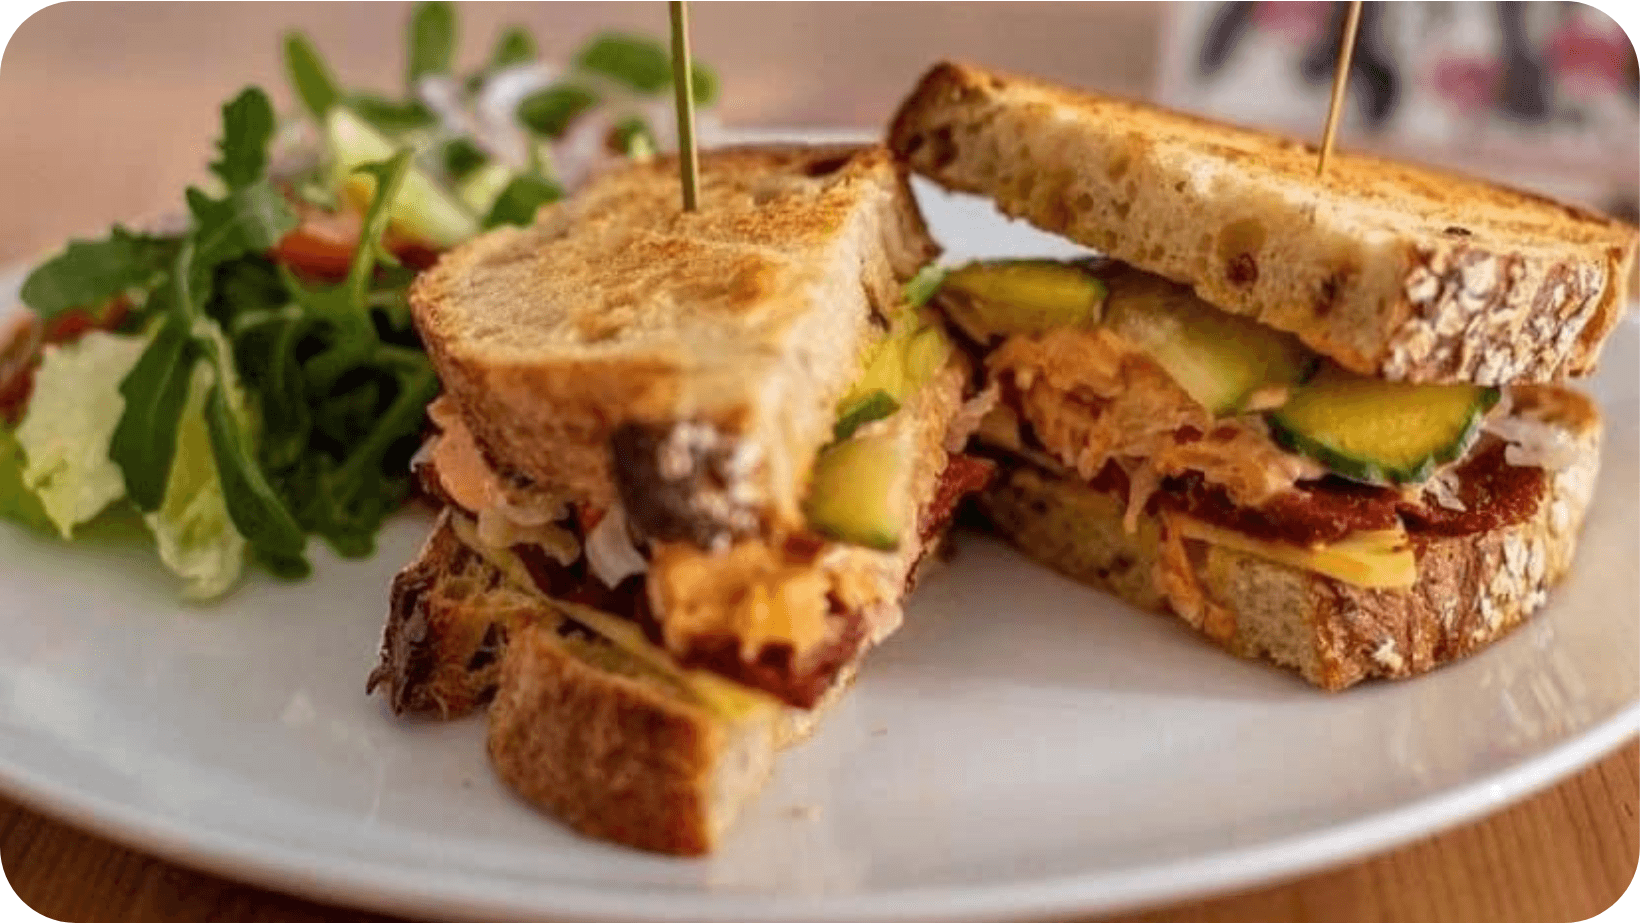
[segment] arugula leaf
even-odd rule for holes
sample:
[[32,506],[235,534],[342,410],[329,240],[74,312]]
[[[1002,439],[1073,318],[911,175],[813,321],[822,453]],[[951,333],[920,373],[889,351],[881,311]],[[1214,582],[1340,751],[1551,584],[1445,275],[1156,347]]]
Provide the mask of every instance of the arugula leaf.
[[55,531],[55,527],[37,495],[24,484],[23,474],[26,464],[26,457],[15,433],[10,429],[0,428],[0,517],[43,531]]
[[456,25],[453,5],[447,2],[422,2],[415,5],[409,29],[409,58],[407,88],[414,93],[418,81],[429,75],[449,73],[456,41]]
[[354,172],[368,174],[375,179],[376,192],[364,217],[358,246],[353,257],[346,283],[351,305],[362,313],[372,273],[378,264],[397,266],[399,261],[387,248],[383,239],[390,220],[390,206],[398,197],[410,170],[414,152],[407,148],[399,150],[390,160],[361,164]]
[[[211,387],[204,406],[204,415],[228,513],[235,527],[259,552],[287,561],[301,560],[306,544],[305,532],[265,478],[249,445],[248,426],[242,412],[235,409],[229,399],[227,383],[220,378]],[[218,361],[212,365],[220,373],[223,367]]]
[[[601,75],[642,94],[653,95],[671,86],[673,82],[672,64],[669,52],[661,43],[645,37],[621,33],[605,33],[596,37],[578,53],[574,62],[577,67]],[[691,78],[695,103],[709,106],[717,98],[718,82],[715,72],[702,63],[697,61],[692,63]]]
[[298,30],[286,33],[284,45],[284,58],[287,78],[296,95],[315,119],[322,124],[326,113],[343,99],[343,95],[325,63],[307,36]]
[[441,148],[441,159],[444,172],[452,181],[459,182],[490,160],[489,156],[470,139],[465,137],[459,137],[448,142]]
[[264,179],[235,190],[221,200],[212,199],[192,187],[187,192],[189,207],[194,216],[195,226],[191,234],[192,252],[189,274],[196,301],[185,307],[191,310],[201,308],[211,299],[212,275],[218,265],[252,254],[259,254],[272,248],[298,224],[298,218],[283,195]]
[[696,104],[702,106],[710,106],[717,100],[719,89],[719,82],[715,71],[701,61],[692,61],[691,76],[692,94]]
[[230,190],[236,190],[249,185],[264,174],[267,164],[267,148],[275,129],[275,118],[272,106],[264,92],[257,87],[248,87],[222,108],[223,135],[218,145],[222,157],[211,165],[211,170],[221,178]]
[[162,504],[176,446],[176,430],[188,393],[189,380],[196,357],[192,347],[187,321],[176,312],[169,313],[157,332],[118,387],[125,404],[109,445],[108,454],[123,474],[125,491],[141,511],[151,512]]
[[579,52],[573,61],[577,67],[602,75],[641,93],[653,94],[669,86],[672,80],[670,57],[666,49],[656,41],[644,37],[619,33],[604,33],[596,37]]
[[633,115],[616,124],[612,131],[613,139],[620,150],[630,158],[641,162],[651,159],[656,151],[656,139],[647,122],[642,116]]
[[465,88],[469,94],[477,94],[485,82],[499,72],[531,63],[537,59],[538,51],[534,38],[529,31],[520,26],[515,25],[507,28],[498,38],[485,65],[466,79]]
[[497,196],[488,214],[482,223],[485,230],[505,224],[527,227],[532,223],[541,206],[559,200],[563,194],[562,189],[552,182],[534,174],[521,174],[510,181]]
[[492,51],[486,68],[492,72],[532,62],[536,59],[538,52],[534,38],[528,30],[520,26],[515,25],[507,28],[498,39]]
[[158,284],[176,254],[177,242],[173,239],[135,234],[116,224],[106,239],[95,241],[76,240],[69,243],[64,251],[34,269],[22,286],[20,294],[23,302],[47,320],[72,308],[97,306],[128,290],[150,288]]
[[518,120],[535,132],[551,138],[559,138],[574,120],[599,102],[598,96],[588,89],[574,84],[561,83],[532,93],[523,99],[515,110]]
[[264,430],[260,456],[271,472],[296,464],[307,446],[312,425],[312,417],[296,351],[299,344],[313,326],[306,317],[281,322],[268,350],[266,375],[259,384]]
[[429,127],[437,123],[437,115],[419,100],[395,101],[373,94],[357,93],[346,97],[347,107],[374,127],[388,135],[398,135]]
[[252,254],[218,265],[213,272],[212,296],[205,306],[206,313],[228,329],[233,329],[244,315],[278,310],[290,304],[291,296],[272,261],[260,254]]

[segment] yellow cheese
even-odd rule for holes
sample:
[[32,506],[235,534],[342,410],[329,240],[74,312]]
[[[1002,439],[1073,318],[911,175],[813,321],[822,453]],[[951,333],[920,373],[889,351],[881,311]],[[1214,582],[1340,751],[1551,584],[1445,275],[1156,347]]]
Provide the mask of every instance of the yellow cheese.
[[681,668],[667,652],[649,642],[637,625],[593,608],[554,599],[540,593],[522,560],[508,548],[492,546],[479,542],[475,526],[470,518],[452,510],[451,522],[459,538],[501,572],[515,588],[539,597],[558,611],[593,630],[614,646],[680,684],[703,706],[728,720],[739,720],[778,706],[778,701],[762,692],[706,671]]
[[1253,537],[1241,532],[1211,525],[1185,516],[1175,516],[1169,519],[1186,538],[1196,539],[1300,569],[1319,573],[1356,586],[1381,589],[1411,587],[1417,581],[1417,562],[1408,536],[1403,529],[1357,532],[1335,543],[1307,547]]
[[649,641],[635,624],[604,612],[581,605],[553,600],[552,604],[572,619],[589,627],[617,647],[653,668],[674,678],[687,687],[700,703],[717,714],[732,720],[746,718],[777,706],[777,701],[767,694],[707,671],[680,668],[669,654]]

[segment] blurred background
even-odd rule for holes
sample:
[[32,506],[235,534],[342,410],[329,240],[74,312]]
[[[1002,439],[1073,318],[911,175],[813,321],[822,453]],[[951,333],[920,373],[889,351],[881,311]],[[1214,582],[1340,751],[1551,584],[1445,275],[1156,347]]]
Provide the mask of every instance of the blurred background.
[[[956,57],[1317,136],[1325,115],[1343,3],[696,3],[691,6],[695,54],[717,70],[722,86],[714,117],[727,126],[824,126],[878,129],[922,69],[939,57]],[[0,260],[32,259],[70,235],[100,232],[112,220],[175,208],[183,185],[204,177],[221,103],[248,82],[263,85],[285,106],[292,102],[279,65],[279,36],[287,27],[307,30],[346,84],[393,91],[403,83],[406,3],[121,3],[87,2],[47,7],[20,26],[0,61],[0,160],[7,165],[0,221]],[[1634,218],[1640,169],[1640,99],[1633,46],[1610,18],[1580,3],[1367,3],[1342,143],[1461,166]],[[566,59],[598,30],[614,28],[664,37],[668,25],[664,3],[462,3],[461,61],[477,67],[505,24],[526,25],[548,61]]]

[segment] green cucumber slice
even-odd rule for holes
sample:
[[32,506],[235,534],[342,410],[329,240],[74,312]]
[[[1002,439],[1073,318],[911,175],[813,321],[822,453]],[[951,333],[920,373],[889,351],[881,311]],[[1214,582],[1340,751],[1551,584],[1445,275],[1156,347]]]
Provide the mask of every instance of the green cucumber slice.
[[472,215],[487,215],[498,197],[515,175],[514,171],[507,166],[493,161],[484,163],[472,169],[457,183],[456,192],[462,204]]
[[1448,385],[1417,385],[1373,379],[1331,367],[1294,391],[1287,403],[1267,415],[1274,438],[1285,447],[1315,458],[1337,474],[1350,479],[1375,484],[1410,483],[1425,480],[1436,466],[1460,458],[1475,440],[1487,411],[1499,400],[1499,389],[1466,384]]
[[[898,328],[872,347],[860,377],[839,404],[839,430],[846,418],[859,413],[863,405],[879,393],[892,400],[896,409],[944,367],[955,347],[942,327],[936,323],[922,326]],[[877,418],[858,420],[856,426]]]
[[950,317],[967,333],[981,343],[996,336],[1043,333],[1056,328],[1097,324],[1107,291],[1104,282],[1074,264],[1045,260],[978,261],[950,271],[941,284],[942,303]]
[[[479,229],[477,219],[421,169],[412,166],[389,210],[390,223],[399,232],[439,249],[452,247],[476,235]],[[367,175],[353,172],[361,165],[391,158],[399,148],[360,117],[342,106],[333,106],[325,116],[325,135],[333,166],[333,183],[356,201],[368,203],[375,182]]]
[[849,439],[825,449],[816,460],[805,507],[808,523],[818,531],[837,540],[885,551],[898,550],[904,529],[911,523],[910,488],[915,446],[911,428],[900,427],[881,433]]
[[1160,278],[1132,272],[1113,279],[1105,311],[1105,325],[1154,359],[1193,398],[1218,417],[1256,409],[1255,405],[1280,402],[1282,391],[1303,381],[1314,369],[1318,359],[1295,337],[1246,318],[1226,313],[1197,298],[1189,288]]

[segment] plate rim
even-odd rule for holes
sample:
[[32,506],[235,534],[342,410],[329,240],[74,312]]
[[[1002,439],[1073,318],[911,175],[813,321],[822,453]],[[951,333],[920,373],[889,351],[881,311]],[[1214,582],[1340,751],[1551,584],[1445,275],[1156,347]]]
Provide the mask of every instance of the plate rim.
[[[601,919],[638,917],[650,919],[985,918],[1062,914],[1107,914],[1221,893],[1310,872],[1388,850],[1497,811],[1560,782],[1610,754],[1640,732],[1640,696],[1575,735],[1499,771],[1418,799],[1332,825],[1219,852],[1091,872],[970,885],[924,886],[814,895],[698,891],[634,894],[567,881],[535,880],[544,890],[508,890],[501,880],[474,879],[469,872],[439,876],[400,872],[391,861],[345,858],[316,867],[311,853],[126,804],[31,772],[9,755],[0,755],[0,793],[39,813],[168,862],[276,892],[323,903],[422,918],[433,916],[480,919],[552,916]],[[877,139],[868,129],[724,128],[724,143],[869,143]],[[0,291],[22,278],[26,263],[0,264]],[[1640,327],[1640,305],[1631,305],[1623,325]]]
[[1073,913],[1102,914],[1214,894],[1303,873],[1383,851],[1502,808],[1542,790],[1605,757],[1640,731],[1639,699],[1576,736],[1500,772],[1415,801],[1337,825],[1202,857],[1001,884],[906,888],[812,896],[701,892],[636,895],[548,880],[554,897],[544,905],[525,896],[480,894],[490,884],[450,882],[421,873],[401,873],[389,862],[347,859],[316,867],[305,852],[187,823],[49,781],[0,756],[0,793],[48,816],[182,866],[314,901],[419,917],[522,919],[549,915],[582,918],[797,920],[805,918],[991,918]]

